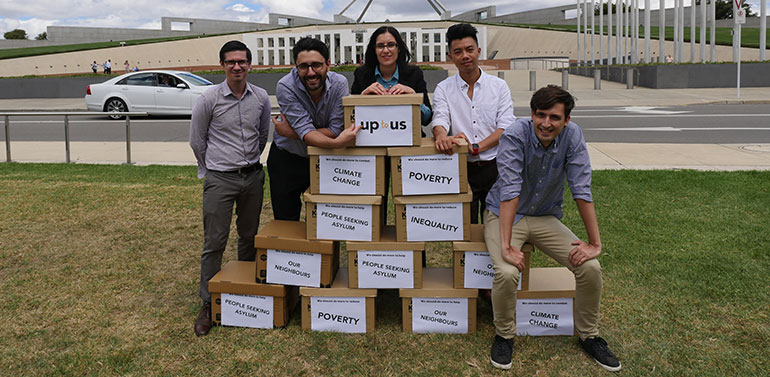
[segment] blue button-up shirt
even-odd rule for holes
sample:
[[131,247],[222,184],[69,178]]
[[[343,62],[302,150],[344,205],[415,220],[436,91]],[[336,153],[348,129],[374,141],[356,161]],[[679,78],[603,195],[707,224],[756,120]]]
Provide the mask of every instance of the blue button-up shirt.
[[286,116],[287,120],[298,135],[300,140],[286,138],[274,132],[273,142],[281,149],[300,156],[307,157],[307,146],[304,141],[304,137],[307,133],[320,128],[328,128],[337,136],[344,128],[344,112],[342,104],[342,97],[349,95],[349,90],[347,79],[342,75],[332,72],[328,72],[324,91],[320,101],[316,106],[300,79],[295,67],[291,72],[282,78],[278,83],[276,89],[276,96],[281,112]]
[[[399,79],[399,71],[397,66],[393,75],[390,80],[385,80],[379,70],[378,65],[375,68],[375,77],[377,82],[382,85],[385,89],[389,89],[397,84]],[[431,109],[424,104],[420,104],[421,116],[421,123],[426,124],[431,118],[432,113]]]
[[487,208],[498,216],[501,202],[519,198],[514,224],[524,216],[542,216],[551,215],[560,219],[563,215],[562,208],[565,178],[571,190],[573,199],[582,199],[592,203],[591,184],[591,167],[587,147],[581,129],[574,123],[570,122],[560,133],[548,148],[544,148],[535,134],[532,119],[519,119],[502,134],[498,148],[497,161],[499,177],[489,192],[486,199]]

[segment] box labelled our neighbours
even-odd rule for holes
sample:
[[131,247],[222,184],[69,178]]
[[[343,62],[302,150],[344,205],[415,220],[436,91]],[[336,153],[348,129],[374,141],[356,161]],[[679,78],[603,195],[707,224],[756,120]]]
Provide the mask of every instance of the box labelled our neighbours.
[[[471,237],[470,241],[453,241],[453,283],[455,288],[466,288],[491,289],[494,277],[494,271],[492,259],[490,257],[484,238],[484,224],[471,224]],[[520,250],[524,253],[524,269],[521,273],[519,281],[519,290],[527,290],[529,286],[529,280],[530,262],[531,254],[534,250],[533,244],[525,243]]]
[[348,258],[349,288],[379,288],[383,289],[404,288],[422,288],[422,259],[425,247],[424,242],[397,242],[395,227],[391,226],[385,226],[379,242],[360,242],[350,241],[346,243]]
[[308,153],[310,160],[310,182],[309,193],[314,194],[367,195],[384,195],[387,178],[385,174],[385,164],[386,148],[366,147],[354,148],[327,149],[308,146]]
[[451,241],[470,240],[470,202],[473,195],[469,192],[461,194],[394,196],[397,237],[397,242],[430,241]]
[[344,110],[345,127],[362,126],[357,134],[355,143],[356,147],[367,146],[420,146],[421,132],[421,117],[420,106],[423,100],[423,94],[410,94],[383,96],[361,95],[350,95],[342,98]]
[[377,293],[377,289],[354,289],[349,287],[347,271],[342,267],[337,273],[331,288],[317,288],[303,287],[299,289],[302,297],[301,310],[302,329],[317,331],[331,331],[349,333],[356,333],[373,332],[375,328],[375,300]]
[[399,289],[399,295],[402,300],[402,328],[404,332],[425,333],[468,333],[476,331],[476,320],[478,289],[454,289],[452,282],[452,270],[448,268],[424,268],[423,273],[423,287],[418,289]]
[[306,192],[304,196],[306,206],[307,228],[307,239],[312,240],[337,240],[360,241],[379,241],[383,218],[381,210],[382,196],[330,195],[317,195]]
[[467,174],[467,144],[464,139],[458,139],[459,145],[454,145],[452,156],[441,153],[436,149],[433,138],[423,138],[419,147],[392,147],[387,149],[391,165],[391,173],[393,192],[394,196],[452,194],[466,193],[469,188]]

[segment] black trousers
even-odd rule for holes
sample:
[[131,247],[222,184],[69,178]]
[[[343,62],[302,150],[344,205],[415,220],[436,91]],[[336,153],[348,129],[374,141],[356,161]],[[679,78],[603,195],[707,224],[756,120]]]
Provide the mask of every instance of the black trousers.
[[307,189],[310,183],[309,158],[296,155],[280,148],[273,143],[270,148],[267,164],[269,176],[271,196],[271,202],[275,219],[280,220],[299,221],[302,205],[301,196]]
[[488,161],[476,161],[467,163],[468,178],[472,193],[472,199],[470,207],[471,213],[471,224],[483,223],[483,217],[480,221],[479,215],[483,213],[486,207],[486,197],[489,191],[496,181],[498,176],[496,159]]

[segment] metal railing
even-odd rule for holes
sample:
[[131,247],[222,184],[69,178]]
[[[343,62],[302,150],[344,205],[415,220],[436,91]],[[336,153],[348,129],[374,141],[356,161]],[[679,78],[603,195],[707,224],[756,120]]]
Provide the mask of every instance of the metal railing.
[[30,117],[35,116],[64,116],[64,131],[66,162],[71,163],[70,152],[70,137],[69,116],[76,116],[105,115],[116,115],[125,116],[126,142],[126,164],[131,164],[131,133],[130,124],[131,116],[138,117],[149,115],[145,112],[0,112],[0,116],[4,117],[5,140],[6,150],[6,161],[11,163],[11,148],[10,125],[10,116]]

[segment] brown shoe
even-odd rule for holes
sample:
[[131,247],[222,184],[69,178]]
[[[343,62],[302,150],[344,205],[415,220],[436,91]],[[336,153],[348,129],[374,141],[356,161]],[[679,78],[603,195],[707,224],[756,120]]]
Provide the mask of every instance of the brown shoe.
[[195,323],[194,329],[196,336],[204,336],[208,334],[212,326],[211,313],[211,303],[204,303],[199,313]]

